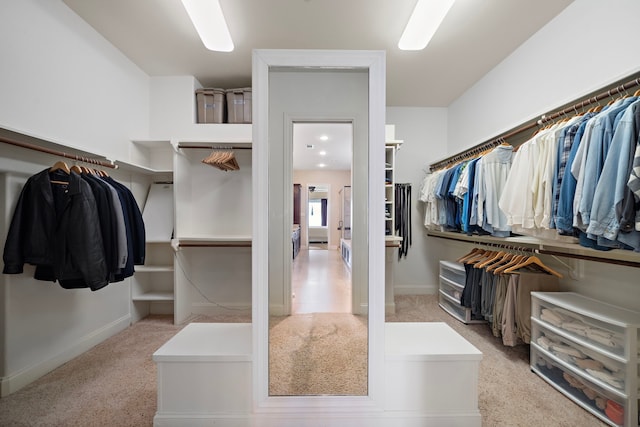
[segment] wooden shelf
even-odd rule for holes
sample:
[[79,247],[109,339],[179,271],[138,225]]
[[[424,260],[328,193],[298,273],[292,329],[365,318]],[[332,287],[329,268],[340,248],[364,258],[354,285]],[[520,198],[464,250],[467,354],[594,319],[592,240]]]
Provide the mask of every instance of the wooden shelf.
[[455,232],[447,232],[432,230],[427,230],[427,236],[435,237],[464,242],[479,244],[496,245],[494,246],[505,245],[530,249],[534,250],[536,253],[568,257],[606,263],[630,266],[640,268],[640,254],[629,250],[613,249],[609,251],[599,251],[594,249],[583,247],[576,243],[551,240],[546,240],[529,236],[518,236],[503,238],[488,236],[468,235]]

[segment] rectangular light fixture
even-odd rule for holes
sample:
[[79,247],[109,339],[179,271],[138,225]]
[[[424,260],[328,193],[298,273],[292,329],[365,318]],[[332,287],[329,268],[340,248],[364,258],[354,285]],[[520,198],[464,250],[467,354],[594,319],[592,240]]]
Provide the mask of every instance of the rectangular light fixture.
[[206,48],[213,51],[228,52],[233,51],[234,47],[221,7],[218,0],[181,0],[191,20],[203,43]]
[[417,0],[416,5],[410,17],[398,44],[399,49],[404,50],[421,50],[425,48],[437,30],[452,6],[455,0]]

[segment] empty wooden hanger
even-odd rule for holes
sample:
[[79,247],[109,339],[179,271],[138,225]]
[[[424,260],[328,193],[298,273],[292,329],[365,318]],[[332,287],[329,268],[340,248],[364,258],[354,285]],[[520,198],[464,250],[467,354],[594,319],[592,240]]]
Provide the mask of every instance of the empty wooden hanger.
[[234,151],[230,149],[214,149],[214,151],[206,158],[202,160],[203,163],[208,164],[222,170],[226,171],[235,170],[239,170],[239,166],[235,157]]
[[527,256],[524,260],[517,264],[513,266],[506,269],[504,273],[512,273],[522,268],[527,267],[531,268],[532,267],[553,275],[559,278],[562,278],[562,275],[544,264],[537,256]]

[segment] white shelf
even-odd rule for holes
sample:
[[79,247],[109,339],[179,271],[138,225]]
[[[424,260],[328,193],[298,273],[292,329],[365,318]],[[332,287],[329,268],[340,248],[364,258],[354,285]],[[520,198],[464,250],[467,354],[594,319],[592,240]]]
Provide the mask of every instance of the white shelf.
[[174,297],[173,293],[169,292],[148,292],[133,297],[133,301],[143,301],[148,302],[161,301],[172,302],[174,301]]
[[213,247],[220,246],[226,247],[227,246],[246,246],[252,244],[252,237],[247,235],[240,236],[236,235],[237,236],[203,236],[181,237],[172,240],[171,245],[177,251],[179,247],[192,246],[200,246],[205,247],[209,246]]
[[141,265],[139,266],[135,266],[135,272],[138,273],[159,273],[172,272],[174,271],[174,267],[169,265],[163,266]]

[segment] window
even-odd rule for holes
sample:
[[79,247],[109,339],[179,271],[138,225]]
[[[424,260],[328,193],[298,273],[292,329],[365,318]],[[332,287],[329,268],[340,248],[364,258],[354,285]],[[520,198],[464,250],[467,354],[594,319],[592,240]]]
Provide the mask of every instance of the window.
[[327,201],[326,197],[321,199],[309,199],[309,227],[327,227]]

